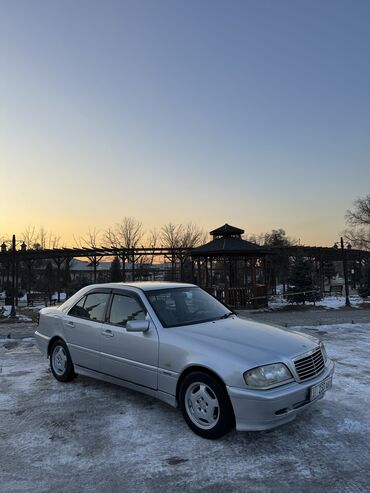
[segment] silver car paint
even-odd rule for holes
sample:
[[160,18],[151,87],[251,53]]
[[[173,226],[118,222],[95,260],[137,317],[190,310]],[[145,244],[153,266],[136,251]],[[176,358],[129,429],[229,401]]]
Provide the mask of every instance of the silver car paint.
[[[285,363],[296,378],[292,360],[317,346],[318,340],[295,333],[288,333],[283,330],[267,325],[241,319],[235,315],[227,319],[181,327],[166,328],[162,326],[145,295],[145,291],[185,285],[170,283],[151,283],[113,284],[87,286],[59,307],[43,309],[40,313],[40,324],[36,334],[40,349],[45,353],[47,345],[45,337],[50,339],[55,336],[61,337],[69,347],[76,372],[110,381],[153,395],[176,406],[176,391],[179,377],[186,369],[196,366],[207,368],[219,376],[226,385],[235,413],[237,429],[264,429],[273,427],[293,419],[299,410],[291,407],[296,403],[304,400],[309,388],[333,373],[333,365],[329,360],[325,372],[305,384],[294,382],[265,391],[248,389],[242,374],[249,369],[266,364],[280,362]],[[87,325],[80,323],[81,319],[67,315],[69,310],[87,291],[100,288],[116,290],[121,289],[139,296],[147,311],[150,324],[149,330],[143,333],[127,332],[125,328],[103,323],[84,321]],[[284,415],[274,415],[280,407],[288,409]],[[73,318],[78,333],[73,333],[73,328],[67,324]],[[113,336],[104,334],[109,329]]]
[[100,353],[100,345],[102,329],[102,324],[98,322],[91,322],[91,321],[66,315],[63,320],[64,332],[64,338],[68,345],[71,356],[75,364],[81,366],[100,371],[101,362]]
[[151,320],[148,331],[144,332],[129,332],[125,328],[109,324],[104,324],[104,329],[102,333],[100,349],[101,353],[101,370],[103,373],[154,389],[158,389],[158,359],[159,345],[157,329]]

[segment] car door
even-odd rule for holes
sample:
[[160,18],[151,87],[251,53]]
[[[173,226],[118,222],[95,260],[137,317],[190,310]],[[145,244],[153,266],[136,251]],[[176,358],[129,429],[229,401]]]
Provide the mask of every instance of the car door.
[[[154,324],[149,318],[147,311],[138,294],[127,290],[113,290],[106,321],[101,334],[101,371],[109,375],[150,388],[157,389],[158,359],[159,344],[157,330]],[[126,330],[126,323],[130,320],[142,320],[149,319],[149,329],[145,332],[130,332]]]
[[105,318],[111,290],[100,289],[89,292],[72,307],[64,319],[64,328],[66,340],[74,364],[91,370],[100,371],[100,353],[102,326],[102,322]]

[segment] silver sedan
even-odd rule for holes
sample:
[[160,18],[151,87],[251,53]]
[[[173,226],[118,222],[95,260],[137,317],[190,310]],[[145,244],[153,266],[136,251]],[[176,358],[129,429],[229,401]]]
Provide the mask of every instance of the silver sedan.
[[320,399],[331,386],[334,364],[327,356],[323,344],[316,339],[243,319],[199,287],[190,284],[152,283],[116,283],[93,285],[83,288],[60,306],[42,309],[35,335],[40,350],[49,357],[52,373],[58,381],[67,382],[79,374],[118,384],[156,397],[180,409],[186,422],[195,433],[206,438],[219,438],[234,426],[238,430],[264,430],[289,422],[303,409]]

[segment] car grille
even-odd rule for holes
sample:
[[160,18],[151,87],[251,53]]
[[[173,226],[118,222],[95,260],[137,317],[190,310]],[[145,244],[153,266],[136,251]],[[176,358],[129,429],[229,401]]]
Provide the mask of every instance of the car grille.
[[300,380],[303,381],[313,377],[321,373],[325,366],[325,361],[320,347],[317,347],[312,353],[308,355],[298,359],[294,361],[296,371]]

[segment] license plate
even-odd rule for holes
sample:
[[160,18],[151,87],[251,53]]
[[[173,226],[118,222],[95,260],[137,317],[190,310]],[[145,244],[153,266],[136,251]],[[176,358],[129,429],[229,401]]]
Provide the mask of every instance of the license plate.
[[332,384],[332,377],[330,377],[310,388],[310,400],[313,400],[319,397],[324,394],[327,390],[331,388]]

